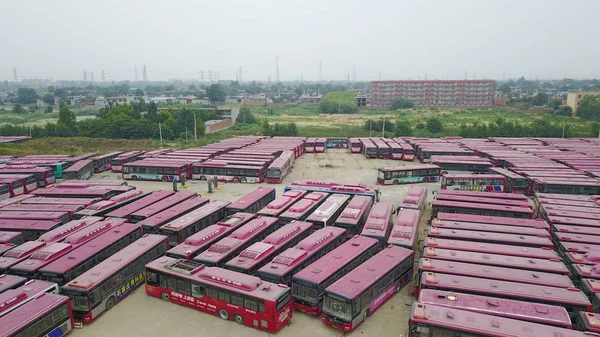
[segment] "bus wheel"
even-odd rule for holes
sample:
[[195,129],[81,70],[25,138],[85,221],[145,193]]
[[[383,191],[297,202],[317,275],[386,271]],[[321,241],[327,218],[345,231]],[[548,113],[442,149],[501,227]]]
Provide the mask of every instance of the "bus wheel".
[[242,183],[246,183],[247,181],[248,180],[244,177],[240,178],[240,180]]
[[200,180],[204,181],[208,179],[204,176],[202,176],[201,175]]
[[490,192],[492,191],[488,188],[486,188],[482,191],[485,192]]
[[227,320],[229,320],[229,316],[228,312],[222,309],[220,310],[219,311],[219,315],[222,319]]
[[448,174],[448,172],[446,171],[442,171],[441,175],[444,176]]
[[401,287],[401,285],[399,281],[398,284],[396,286],[396,293],[400,291]]
[[244,322],[243,317],[237,314],[233,315],[233,317],[235,321],[236,322],[240,324],[244,324]]
[[167,182],[168,180],[166,176],[162,176],[161,179],[162,182]]
[[366,310],[366,315],[368,318],[371,314],[370,308]]
[[164,301],[169,301],[170,299],[170,295],[168,293],[164,292],[162,292],[161,295],[161,299],[166,300]]
[[111,297],[107,300],[106,305],[106,311],[108,311],[112,309],[114,307],[115,303],[115,298],[113,297]]
[[394,180],[393,183],[395,185],[399,185],[399,180]]
[[133,175],[132,178],[132,180],[136,180],[139,178],[135,175]]

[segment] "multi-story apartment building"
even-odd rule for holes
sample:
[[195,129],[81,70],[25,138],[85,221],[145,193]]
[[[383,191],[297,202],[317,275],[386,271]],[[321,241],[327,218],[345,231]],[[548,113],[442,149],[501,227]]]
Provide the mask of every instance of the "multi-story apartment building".
[[493,105],[494,91],[494,81],[490,80],[405,80],[397,81],[392,80],[388,81],[371,81],[371,92],[370,105],[373,107],[389,107],[394,99],[399,98],[409,99],[418,107],[484,107]]

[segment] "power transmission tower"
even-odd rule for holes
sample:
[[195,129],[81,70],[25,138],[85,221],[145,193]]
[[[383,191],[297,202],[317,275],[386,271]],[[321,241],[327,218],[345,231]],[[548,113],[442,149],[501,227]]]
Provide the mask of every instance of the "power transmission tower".
[[355,65],[353,65],[353,76],[352,74],[353,78],[353,82],[356,82],[356,72]]
[[212,82],[212,71],[210,70],[208,70],[208,76],[209,82]]
[[239,76],[238,77],[239,79],[238,81],[241,85],[242,79],[242,67],[240,67],[242,66],[238,67]]
[[321,83],[322,79],[322,60],[319,60],[319,80]]
[[85,70],[83,74],[83,80],[85,84],[87,81],[87,73]]
[[106,81],[105,73],[105,69],[102,69],[101,72],[101,81],[104,82]]
[[279,65],[279,55],[276,55],[276,82],[278,83],[280,82]]
[[93,84],[94,82],[94,75],[92,71],[90,74],[91,75],[90,78],[91,76],[90,83]]
[[16,83],[18,81],[17,68],[13,68],[13,78]]
[[143,67],[143,81],[146,82],[148,81],[147,74],[147,69],[145,64]]
[[204,71],[202,70],[201,69],[200,74],[201,82],[204,82]]
[[135,67],[135,82],[139,81],[138,80],[138,70],[136,65]]

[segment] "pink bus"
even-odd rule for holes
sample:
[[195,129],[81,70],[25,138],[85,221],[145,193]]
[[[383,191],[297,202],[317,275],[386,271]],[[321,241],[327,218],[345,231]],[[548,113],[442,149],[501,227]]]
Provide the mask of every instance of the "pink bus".
[[499,205],[506,206],[519,207],[532,208],[531,204],[526,201],[505,199],[491,198],[480,197],[476,197],[457,195],[439,194],[435,200],[442,200],[462,202],[482,204]]
[[417,186],[413,186],[408,189],[406,196],[400,201],[398,208],[404,208],[415,209],[419,210],[423,213],[427,200],[427,188]]
[[123,169],[123,164],[139,160],[141,156],[146,152],[143,151],[129,151],[131,152],[122,153],[115,157],[110,160],[110,168],[111,172],[116,173],[122,173]]
[[[0,273],[4,273],[8,271],[11,267],[25,260],[35,252],[46,246],[46,243],[38,241],[29,241],[24,243],[5,252],[0,258]],[[1,284],[1,278],[0,281]]]
[[11,165],[9,166],[4,166],[0,167],[0,174],[27,175],[33,175],[36,180],[38,188],[41,187],[46,187],[54,184],[56,179],[54,174],[54,170],[49,167],[40,167],[33,165]]
[[184,242],[174,247],[167,251],[166,255],[175,258],[188,260],[196,256],[210,247],[212,244],[225,237],[235,230],[244,225],[256,217],[256,214],[244,213],[236,213],[225,218],[215,224],[203,229],[187,238]]
[[508,255],[501,251],[493,253],[482,253],[478,252],[454,250],[450,248],[436,248],[426,247],[423,253],[423,257],[434,260],[444,260],[449,261],[471,263],[476,264],[536,271],[557,274],[568,275],[569,271],[565,265],[556,255],[553,251],[548,251],[546,255],[539,255],[534,257],[522,256]]
[[528,202],[528,198],[521,194],[496,193],[481,192],[475,191],[446,190],[440,190],[439,193],[440,195],[444,194],[445,195],[453,195],[469,197],[491,198],[498,199],[519,200],[524,202]]
[[489,232],[483,232],[432,227],[429,233],[429,237],[453,240],[463,240],[496,244],[501,244],[516,245],[522,247],[544,247],[552,249],[554,248],[552,241],[546,236],[531,236],[516,234],[509,234]]
[[592,305],[586,295],[580,290],[576,288],[560,288],[496,280],[491,280],[464,276],[443,274],[428,272],[424,272],[421,277],[420,282],[420,289],[431,289],[463,292],[471,294],[504,298],[516,300],[537,302],[537,303],[560,306],[564,307],[567,311],[573,320],[579,311],[591,311]]
[[0,230],[4,231],[19,232],[23,234],[26,242],[27,241],[35,240],[45,233],[60,226],[64,222],[56,220],[45,220],[33,219],[29,220],[25,219],[0,219]]
[[254,166],[231,165],[223,162],[205,162],[201,163],[192,164],[192,176],[194,179],[201,180],[213,179],[216,177],[219,181],[226,182],[255,183],[260,183],[265,180],[266,168],[260,165]]
[[371,315],[406,284],[411,280],[413,272],[413,260],[414,252],[409,249],[390,245],[371,258],[330,285],[325,290],[323,301],[323,312],[321,318],[325,324],[346,332],[350,332],[363,322],[365,318]]
[[0,325],[0,336],[46,336],[59,337],[68,334],[74,327],[71,305],[71,301],[67,297],[53,294],[43,293],[35,298],[4,316]]
[[489,315],[510,318],[518,320],[550,325],[570,329],[573,327],[568,313],[564,308],[557,306],[493,297],[482,296],[450,291],[445,291],[429,289],[423,289],[419,294],[418,302],[427,305],[433,305],[464,310]]
[[270,216],[277,217],[289,208],[289,207],[308,193],[307,191],[297,190],[290,190],[285,192],[276,198],[268,204],[262,209],[257,212],[258,215]]
[[39,280],[29,280],[19,287],[15,289],[8,290],[0,294],[0,317],[1,317],[16,309],[37,297],[45,293],[49,293],[58,294],[59,288],[57,284]]
[[538,236],[551,238],[551,235],[545,227],[530,227],[508,226],[491,224],[467,222],[449,221],[434,219],[431,225],[437,228],[451,229],[455,229],[478,232],[486,232],[510,234],[520,234],[528,236]]
[[574,234],[568,233],[554,233],[555,237],[557,238],[559,242],[575,242],[580,243],[597,244],[600,240],[599,236],[593,235]]
[[22,244],[24,241],[24,236],[21,232],[11,231],[0,231],[0,243],[4,244],[8,243],[16,245]]
[[321,153],[325,152],[326,148],[326,143],[327,139],[325,138],[317,138],[315,142],[314,151],[316,153]]
[[343,243],[347,239],[346,230],[336,227],[327,227],[316,231],[301,241],[296,246],[287,249],[278,255],[271,261],[258,270],[258,276],[262,279],[273,283],[290,284],[293,275],[297,272],[326,254]]
[[315,152],[315,145],[317,141],[317,138],[310,137],[312,138],[308,138],[304,144],[304,148],[306,153],[311,153]]
[[416,251],[418,242],[418,231],[420,215],[420,211],[413,209],[400,209],[398,213],[390,234],[387,244],[395,245]]
[[281,183],[285,177],[289,174],[292,168],[294,162],[295,156],[293,151],[285,151],[268,166],[266,176],[266,183]]
[[293,221],[304,221],[317,207],[323,203],[329,194],[320,192],[312,192],[307,194],[301,199],[296,202],[292,205],[284,212],[279,215],[280,220],[282,225],[289,223]]
[[437,214],[437,220],[448,221],[469,222],[490,224],[510,226],[544,228],[548,229],[549,227],[547,222],[542,219],[527,219],[511,218],[496,216],[490,216],[469,214],[449,213],[441,212]]
[[66,218],[61,217],[61,221],[65,222],[73,219],[76,212],[77,212],[85,208],[83,205],[71,204],[55,205],[57,204],[13,204],[0,208],[0,212],[16,212],[25,213],[29,212],[34,213],[68,213]]
[[259,269],[267,263],[271,261],[274,256],[276,256],[286,249],[296,245],[302,240],[311,234],[313,230],[313,225],[307,222],[295,221],[284,226],[266,236],[262,241],[254,243],[240,252],[241,253],[224,264],[225,268],[246,274],[255,275]]
[[333,226],[336,220],[342,212],[350,197],[349,195],[341,194],[333,194],[328,196],[326,200],[318,207],[307,217],[305,221],[313,224],[315,229],[319,229],[330,226]]
[[210,225],[215,223],[226,216],[225,211],[225,207],[231,202],[225,201],[221,201],[215,200],[200,207],[159,227],[158,232],[169,237],[170,245],[173,247],[184,241],[185,239]]
[[111,310],[115,304],[130,294],[138,287],[144,284],[146,276],[144,267],[146,263],[162,256],[169,247],[167,237],[160,235],[145,234],[142,238],[127,246],[62,287],[61,292],[69,297],[73,303],[73,314],[77,324],[89,323],[106,311]]
[[334,226],[346,229],[349,235],[352,236],[359,234],[362,230],[372,207],[373,201],[371,197],[358,195],[353,197],[343,210],[339,216],[335,221]]
[[142,237],[142,231],[139,226],[126,223],[112,228],[101,235],[96,237],[77,247],[61,257],[46,265],[40,269],[37,278],[57,283],[60,287],[64,285],[104,260],[105,260],[121,249]]
[[388,142],[387,144],[389,147],[391,151],[391,159],[396,160],[402,160],[403,156],[403,147],[400,145],[394,142]]
[[567,216],[563,216],[547,215],[546,217],[550,225],[554,226],[559,225],[565,225],[595,227],[600,227],[600,223],[595,219],[573,217],[574,213],[569,212],[563,214]]
[[117,152],[113,152],[90,158],[93,162],[94,173],[98,173],[106,171],[106,170],[110,169],[110,164],[113,158],[114,158],[123,153],[123,152],[119,151]]
[[362,153],[363,147],[362,143],[359,138],[350,138],[349,141],[349,147],[351,151],[351,153]]
[[260,216],[248,222],[244,225],[234,231],[228,236],[214,243],[204,251],[198,254],[193,260],[201,263],[207,266],[224,266],[226,262],[233,258],[249,247],[255,242],[262,240],[270,234],[274,232],[279,226],[279,222],[277,218]]
[[141,226],[145,233],[150,233],[157,234],[160,226],[164,225],[175,219],[183,216],[210,202],[208,198],[195,197],[186,200],[177,204],[149,217],[137,222]]
[[437,200],[432,203],[432,219],[438,215],[438,213],[449,213],[472,214],[487,216],[495,216],[526,219],[533,219],[534,215],[533,210],[527,207],[520,207],[499,205],[481,204],[465,202],[459,202],[444,200]]
[[0,294],[3,293],[8,290],[17,288],[24,284],[27,280],[27,279],[19,276],[6,274],[0,274]]
[[53,205],[82,205],[83,207],[87,207],[92,204],[100,201],[100,199],[86,198],[28,198],[19,202],[22,204],[27,204],[44,205],[48,204]]
[[15,174],[5,173],[1,171],[0,172],[0,178],[7,179],[19,179],[22,181],[22,185],[24,189],[24,193],[28,194],[36,190],[37,190],[38,186],[36,178],[33,174]]
[[121,207],[150,194],[150,192],[145,192],[141,190],[132,190],[127,192],[116,195],[107,200],[101,200],[92,204],[88,206],[84,209],[75,213],[75,219],[79,219],[88,216],[103,216],[108,213],[116,209]]
[[275,199],[276,191],[275,193],[275,188],[267,187],[258,187],[225,207],[226,215],[231,215],[235,213],[241,212],[250,213],[255,213],[262,209],[268,204]]
[[137,223],[143,220],[163,211],[191,198],[197,197],[197,193],[190,191],[180,191],[175,193],[170,196],[156,202],[138,210],[130,214],[129,217],[130,222]]
[[[292,298],[294,303],[294,307],[299,310],[315,316],[321,314],[322,304],[322,300],[325,288],[373,256],[380,250],[379,245],[377,240],[371,238],[360,236],[355,236],[350,239],[324,256],[293,275],[292,280]],[[317,273],[313,272],[316,270],[320,271]]]
[[384,247],[388,239],[390,231],[393,225],[392,216],[393,209],[392,204],[379,202],[373,205],[361,233],[362,236],[366,236],[374,238],[378,240],[381,247]]
[[592,337],[600,335],[566,329],[554,326],[489,315],[481,313],[434,305],[415,302],[412,306],[409,321],[409,337],[448,336],[453,334],[457,336],[470,335],[484,337],[512,336],[527,337],[554,336],[575,337]]
[[123,218],[128,219],[132,213],[133,213],[158,202],[175,194],[175,192],[166,190],[159,190],[155,192],[145,196],[130,203],[122,207],[120,207],[106,214],[107,217]]
[[104,219],[101,217],[89,216],[82,219],[74,220],[62,225],[39,236],[38,241],[49,243],[62,241],[70,235],[91,225]]
[[545,248],[520,247],[512,245],[496,244],[492,244],[462,240],[451,240],[428,237],[425,241],[425,247],[440,249],[445,249],[483,253],[500,254],[505,255],[536,258],[549,259],[555,259],[560,261],[559,257],[553,249]]
[[419,265],[418,274],[426,272],[466,276],[486,279],[507,281],[553,287],[564,288],[570,288],[574,287],[568,275],[526,270],[514,268],[510,265],[502,267],[452,261],[438,259],[420,258]]

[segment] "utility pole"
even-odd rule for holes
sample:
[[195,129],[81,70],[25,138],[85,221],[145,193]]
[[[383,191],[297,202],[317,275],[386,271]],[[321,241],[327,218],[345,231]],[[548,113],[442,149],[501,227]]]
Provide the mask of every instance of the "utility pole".
[[562,133],[562,138],[565,138],[565,135],[566,121],[563,126]]
[[240,66],[239,68],[238,66],[239,78],[238,82],[241,84],[242,80],[242,67]]
[[136,65],[134,70],[135,72],[134,80],[135,80],[136,83],[138,80],[138,70]]
[[94,82],[94,73],[92,72],[90,73],[91,75],[90,83],[93,84]]
[[353,65],[353,78],[352,80],[355,84],[356,80],[356,72],[355,65]]
[[101,72],[101,81],[104,82],[106,81],[105,74],[105,69],[102,69]]
[[279,64],[279,55],[276,55],[276,82],[279,83],[280,81]]
[[162,131],[161,124],[159,121],[159,132],[160,140],[161,144],[163,140],[162,135]]
[[87,83],[87,73],[85,70],[83,74],[83,79],[84,83]]
[[382,138],[385,138],[385,117],[383,117],[382,133]]
[[188,131],[187,126],[185,130],[186,140],[186,145],[189,146],[188,137]]
[[196,115],[194,113],[194,131],[195,141],[197,141],[197,127],[196,123],[197,123],[196,119]]
[[13,68],[13,78],[16,83],[18,81],[17,68]]
[[202,70],[201,69],[200,74],[201,82],[204,82],[204,71]]
[[372,120],[369,120],[370,124],[369,125],[369,137],[373,136],[372,135]]
[[143,81],[146,82],[148,81],[147,74],[147,69],[145,64],[143,67]]

